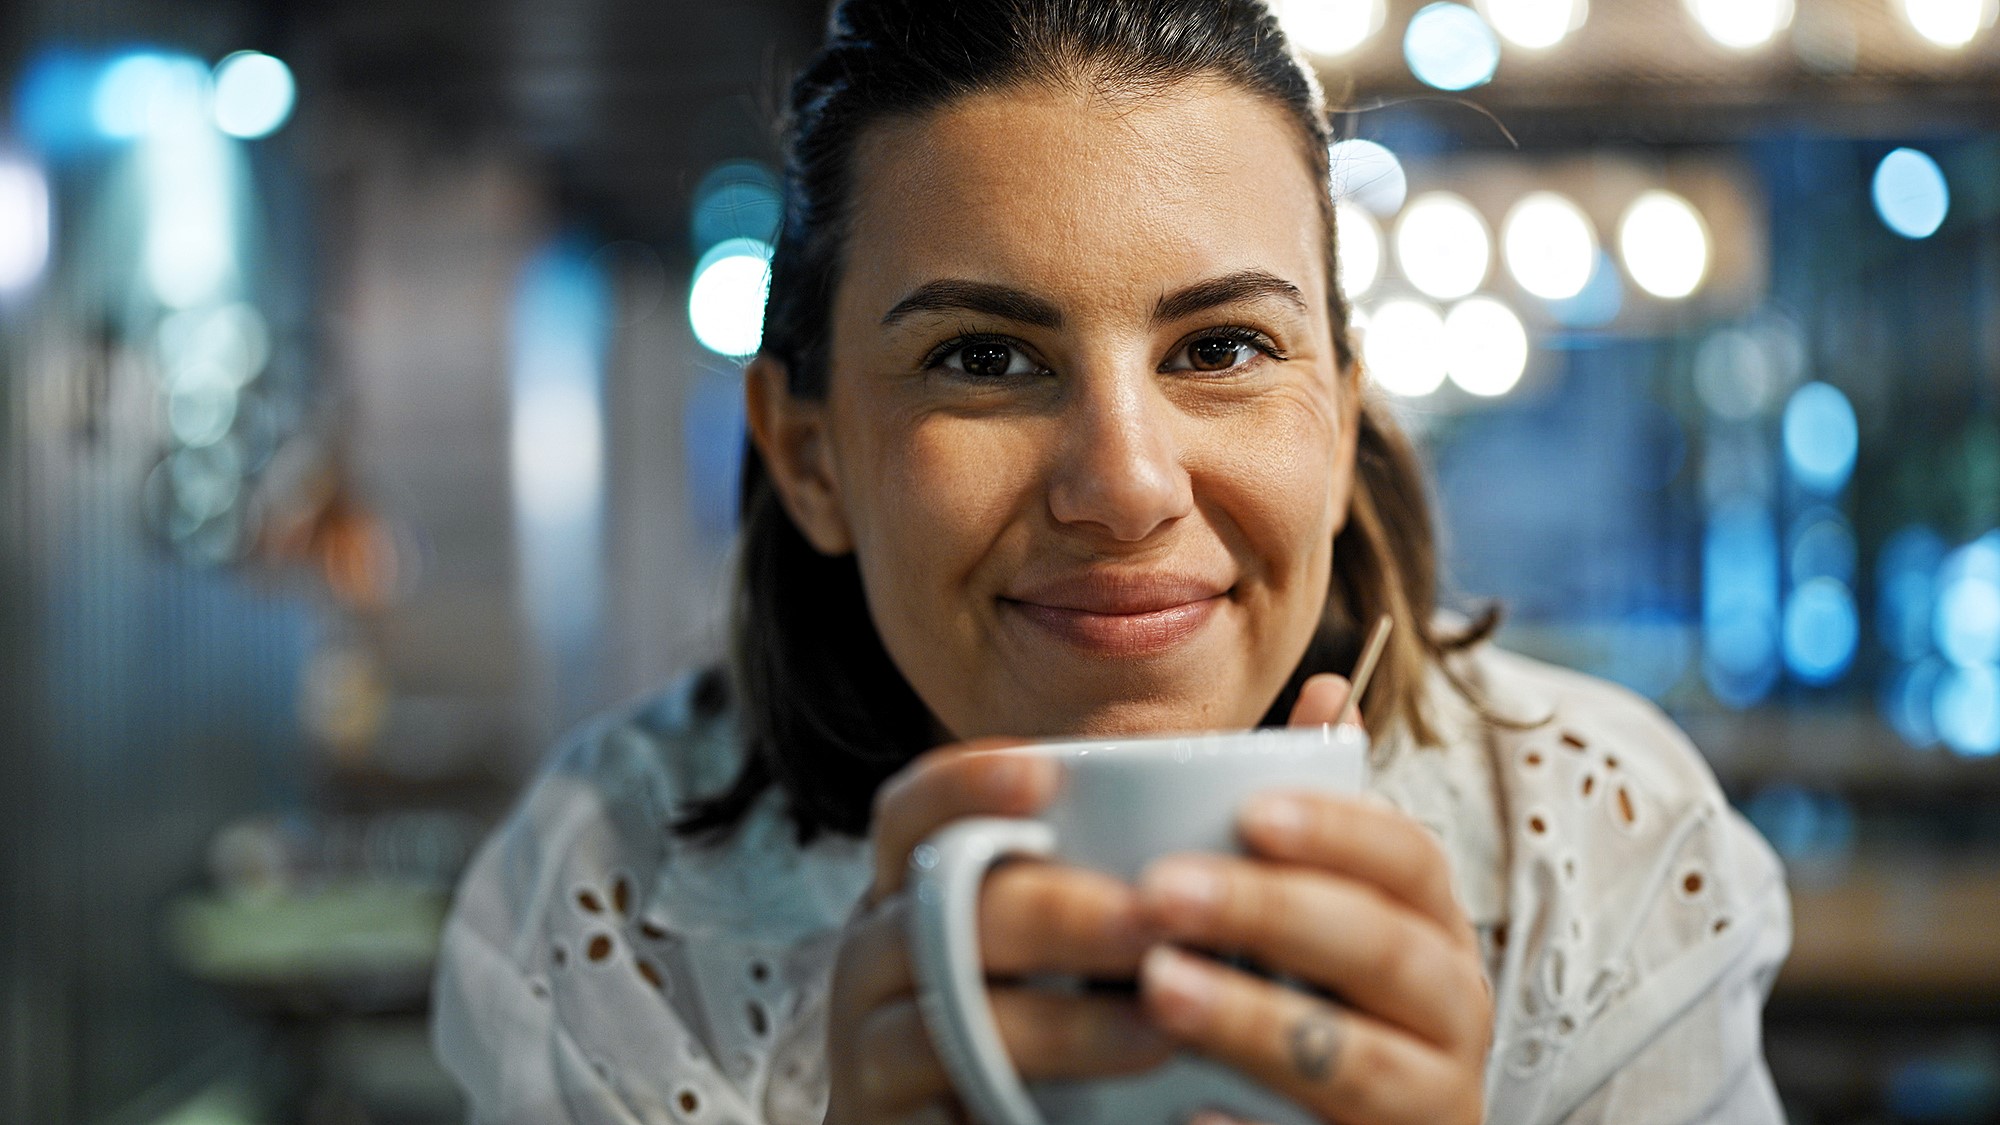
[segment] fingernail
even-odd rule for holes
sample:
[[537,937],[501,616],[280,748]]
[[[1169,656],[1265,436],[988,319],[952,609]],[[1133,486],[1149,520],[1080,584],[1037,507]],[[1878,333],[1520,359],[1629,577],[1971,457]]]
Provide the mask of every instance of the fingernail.
[[1041,788],[1042,771],[1046,764],[1045,760],[1026,755],[1014,755],[1003,754],[997,756],[987,775],[987,790],[995,799],[1010,805],[1032,800]]
[[1169,859],[1156,864],[1142,876],[1141,890],[1153,905],[1175,912],[1198,916],[1206,913],[1219,903],[1222,893],[1221,879],[1215,871],[1201,861]]
[[1269,795],[1252,799],[1241,813],[1245,833],[1259,836],[1265,843],[1288,850],[1299,841],[1306,829],[1307,814],[1302,802],[1293,797]]
[[1190,1035],[1200,1031],[1215,997],[1215,983],[1209,972],[1192,957],[1168,946],[1162,945],[1149,952],[1141,967],[1141,983],[1150,1013],[1170,1031],[1182,1035]]

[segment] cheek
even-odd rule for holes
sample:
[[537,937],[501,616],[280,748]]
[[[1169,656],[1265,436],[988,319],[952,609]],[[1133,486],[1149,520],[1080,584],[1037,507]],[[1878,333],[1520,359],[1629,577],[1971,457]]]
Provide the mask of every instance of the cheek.
[[873,432],[859,458],[843,458],[842,486],[854,524],[858,555],[872,595],[893,603],[926,602],[931,613],[939,600],[949,600],[993,550],[994,541],[1012,526],[1028,489],[1032,461],[1019,433],[965,419],[934,415],[891,424]]
[[1330,397],[1303,391],[1272,396],[1222,430],[1213,449],[1215,502],[1273,584],[1323,589],[1332,540],[1343,516],[1336,503],[1348,466],[1341,463],[1338,416]]

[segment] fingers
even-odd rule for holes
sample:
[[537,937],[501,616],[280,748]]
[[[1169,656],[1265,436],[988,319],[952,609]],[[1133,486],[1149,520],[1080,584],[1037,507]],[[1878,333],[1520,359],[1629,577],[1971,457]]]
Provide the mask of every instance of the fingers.
[[1474,1041],[1484,1032],[1484,986],[1475,952],[1454,943],[1436,923],[1366,885],[1313,870],[1235,858],[1187,855],[1165,859],[1148,870],[1142,881],[1144,898],[1156,921],[1174,940],[1208,949],[1246,952],[1270,970],[1329,988],[1354,1005],[1444,1048],[1455,1048]]
[[987,973],[1004,977],[1043,973],[1058,973],[1100,979],[1132,980],[1145,951],[1160,937],[1148,920],[1135,889],[1106,874],[1026,859],[997,867],[982,888],[979,911],[980,945]]
[[1238,825],[1245,842],[1256,852],[1271,859],[1334,872],[1377,887],[1436,921],[1456,940],[1470,949],[1475,943],[1470,923],[1451,883],[1449,861],[1436,837],[1419,823],[1395,808],[1329,795],[1291,792],[1262,794],[1245,803]]
[[1362,1012],[1341,1008],[1202,958],[1161,946],[1148,956],[1142,975],[1142,998],[1146,1011],[1177,1040],[1236,1068],[1328,1118],[1356,1125],[1415,1122],[1470,1125],[1481,1118],[1480,1065],[1472,1056],[1444,1052]]
[[902,889],[910,850],[953,819],[976,815],[1021,816],[1035,812],[1054,794],[1061,767],[1047,756],[999,752],[1010,743],[989,740],[935,751],[920,758],[884,784],[876,799],[873,817],[875,879],[867,900],[875,902]]
[[[1147,1018],[1133,999],[1067,996],[1026,989],[996,989],[990,993],[995,1019],[1011,1058],[1025,1080],[1107,1077],[1141,1072],[1165,1062],[1174,1043]],[[860,1093],[873,1114],[895,1116],[910,1113],[926,1104],[951,1098],[951,1082],[932,1044],[914,999],[877,1007],[854,1033]]]
[[1346,678],[1330,673],[1320,673],[1309,677],[1302,686],[1288,721],[1289,727],[1307,727],[1340,722],[1362,724],[1357,700],[1350,700],[1349,682]]

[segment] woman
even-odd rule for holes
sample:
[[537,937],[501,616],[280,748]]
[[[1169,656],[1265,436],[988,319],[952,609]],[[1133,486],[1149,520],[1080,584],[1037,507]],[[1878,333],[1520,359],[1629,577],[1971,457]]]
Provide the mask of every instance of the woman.
[[[975,740],[1325,722],[1341,717],[1361,622],[1392,616],[1396,640],[1360,710],[1378,741],[1377,802],[1271,796],[1243,812],[1248,857],[1184,856],[1157,864],[1136,887],[1048,863],[1006,865],[986,882],[980,917],[996,1019],[1024,1077],[1081,1077],[1142,1071],[1180,1048],[1218,1057],[1332,1122],[1781,1121],[1758,1044],[1761,1003],[1790,936],[1780,869],[1676,730],[1645,703],[1607,685],[1500,653],[1433,623],[1433,552],[1420,474],[1405,444],[1366,392],[1335,280],[1324,105],[1314,79],[1255,0],[850,0],[794,88],[787,190],[762,350],[746,372],[751,424],[733,667],[596,725],[564,752],[470,871],[447,930],[438,987],[437,1045],[483,1121],[949,1121],[961,1112],[917,1016],[903,934],[902,875],[911,847],[954,817],[1032,812],[1061,781],[1043,759],[963,752]],[[1138,982],[1134,993],[1055,994],[1022,983],[1049,971]],[[1203,952],[1246,950],[1318,992],[1247,976]]]

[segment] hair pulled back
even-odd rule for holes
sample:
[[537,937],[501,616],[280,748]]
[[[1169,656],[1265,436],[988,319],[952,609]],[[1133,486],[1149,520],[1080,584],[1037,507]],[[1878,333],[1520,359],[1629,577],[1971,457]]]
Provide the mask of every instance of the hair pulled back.
[[[850,215],[854,155],[864,131],[888,118],[922,115],[976,93],[1037,84],[1087,88],[1115,96],[1138,96],[1192,78],[1217,78],[1283,108],[1294,121],[1319,186],[1330,278],[1336,277],[1325,99],[1311,69],[1293,50],[1263,0],[845,0],[832,10],[825,44],[794,80],[788,107],[784,221],[776,243],[761,351],[784,365],[791,395],[818,400],[827,392],[831,309]],[[872,622],[854,558],[820,555],[792,524],[753,445],[744,462],[730,674],[710,676],[702,695],[715,710],[733,698],[746,753],[741,773],[727,790],[693,807],[680,829],[699,834],[732,828],[769,789],[778,789],[802,842],[823,831],[862,835],[879,785],[932,742],[928,711],[887,653]],[[1426,667],[1491,631],[1491,615],[1460,637],[1434,630],[1435,556],[1425,482],[1411,447],[1378,406],[1363,402],[1352,509],[1335,542],[1330,594],[1321,627],[1265,721],[1282,722],[1307,675],[1350,668],[1366,624],[1387,613],[1396,628],[1362,709],[1374,731],[1401,725],[1421,744],[1435,741],[1422,704]],[[1341,368],[1352,365],[1346,301],[1330,284],[1331,320]]]

